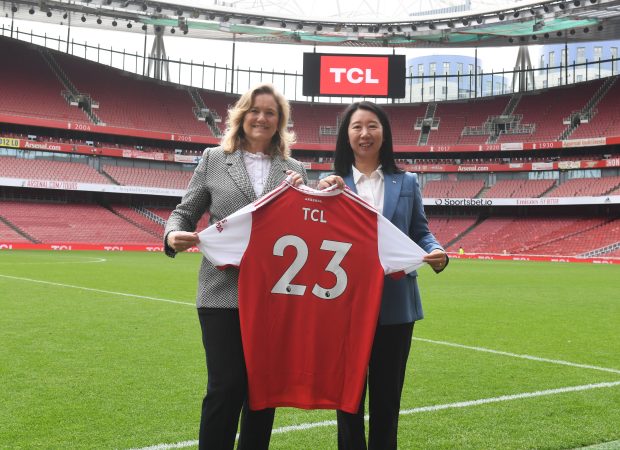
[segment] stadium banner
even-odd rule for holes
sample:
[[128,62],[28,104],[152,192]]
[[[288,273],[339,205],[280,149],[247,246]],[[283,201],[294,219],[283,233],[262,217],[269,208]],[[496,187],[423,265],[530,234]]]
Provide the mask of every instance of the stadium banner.
[[124,158],[137,159],[142,159],[162,161],[164,160],[164,154],[160,152],[148,152],[137,150],[127,149],[123,149],[122,152]]
[[201,156],[182,155],[178,155],[176,154],[172,156],[174,161],[179,163],[194,164],[198,164],[201,158]]
[[566,256],[542,255],[521,255],[503,254],[469,253],[461,254],[454,252],[448,252],[450,259],[466,259],[489,260],[533,261],[568,263],[581,263],[604,264],[620,264],[620,258],[590,257]]
[[[0,251],[23,250],[71,251],[97,251],[120,252],[164,252],[163,245],[154,244],[112,243],[54,243],[38,244],[23,242],[0,241]],[[620,258],[590,257],[542,255],[519,255],[503,254],[469,253],[460,254],[456,252],[448,252],[451,259],[505,260],[520,261],[542,261],[551,262],[574,263],[611,264],[620,264]],[[186,252],[195,253],[201,253],[197,247],[192,247]]]
[[586,205],[609,204],[620,204],[620,195],[610,195],[612,196],[588,197],[590,196],[574,197],[549,197],[527,198],[423,198],[423,202],[424,206],[454,206],[477,207],[506,206],[546,206],[569,205]]
[[531,166],[532,170],[537,171],[546,171],[553,170],[555,165],[551,162],[536,162],[531,164]]
[[73,153],[76,146],[69,144],[59,143],[53,142],[37,141],[25,140],[21,139],[20,142],[19,148],[30,150],[38,150],[54,152],[69,153]]
[[562,141],[563,148],[583,147],[598,146],[606,145],[607,141],[606,137],[598,137],[596,138],[572,139]]
[[[93,154],[107,156],[156,160],[176,161],[178,156],[186,156],[160,152],[146,152],[133,149],[126,149],[102,146],[95,146],[83,144],[72,144],[47,141],[33,141],[25,139],[17,139],[10,136],[0,136],[0,147],[17,148],[55,152],[74,153],[89,155]],[[580,147],[574,143],[566,146],[562,145],[565,141],[543,142],[488,144],[430,145],[395,145],[393,150],[397,153],[422,152],[486,152],[508,150],[532,150],[569,148]],[[215,145],[219,143],[218,139],[210,137],[146,132],[142,133],[134,133],[142,130],[125,130],[125,133],[107,133],[163,140],[172,140],[180,142],[189,142]],[[333,152],[335,144],[297,143],[291,147],[297,151],[322,151]],[[599,138],[606,139],[606,145],[620,143],[620,137]],[[593,140],[580,139],[575,141],[585,145]],[[94,127],[93,131],[104,133]],[[4,116],[0,114],[0,122]],[[599,166],[603,167],[618,167],[616,166]],[[101,128],[101,126],[92,125],[92,126]],[[114,130],[123,130],[118,127]]]
[[74,131],[98,133],[112,135],[127,136],[178,142],[209,144],[215,145],[219,144],[220,139],[208,134],[208,128],[205,126],[205,135],[190,135],[180,134],[150,130],[144,130],[103,125],[101,124],[97,125],[85,122],[70,122],[59,120],[30,117],[0,113],[0,122],[22,125],[70,130]]
[[525,144],[521,143],[502,143],[501,145],[500,143],[500,148],[502,151],[506,151],[523,150]]
[[0,177],[0,186],[32,188],[39,189],[67,190],[72,191],[103,192],[110,193],[133,194],[164,196],[173,197],[181,197],[185,194],[185,190],[179,189],[173,189],[139,186],[125,186],[109,184],[81,183],[70,181],[55,180],[35,179],[27,179]]
[[173,161],[175,155],[159,152],[146,152],[130,149],[113,148],[104,146],[100,147],[84,144],[60,143],[48,141],[35,141],[27,139],[19,139],[4,137],[0,137],[0,146],[29,150],[89,155],[96,155],[128,158],[137,159],[145,159],[162,161],[166,160]]
[[[37,244],[26,242],[6,242],[0,241],[0,250],[40,250],[63,251],[115,251],[119,252],[128,251],[153,252],[164,252],[163,245],[154,244],[114,243],[76,243],[72,242],[64,243],[55,243]],[[201,253],[197,247],[193,247],[185,251],[192,253]]]
[[620,167],[620,158],[609,158],[611,159],[604,160],[605,167]]
[[[425,173],[437,173],[446,172],[450,173],[461,172],[526,172],[544,170],[559,170],[584,169],[599,168],[620,167],[620,158],[615,158],[604,160],[570,161],[563,161],[548,163],[518,163],[496,164],[413,164],[396,163],[400,168],[408,172]],[[330,163],[304,163],[306,168],[310,170],[333,170],[333,165]]]
[[0,137],[0,147],[16,148],[20,148],[21,143],[20,139],[8,137]]

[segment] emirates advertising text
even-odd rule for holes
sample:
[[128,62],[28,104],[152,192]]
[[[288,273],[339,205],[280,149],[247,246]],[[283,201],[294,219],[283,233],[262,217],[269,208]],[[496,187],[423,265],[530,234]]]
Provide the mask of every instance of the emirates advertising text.
[[405,55],[353,55],[305,53],[303,68],[303,96],[338,96],[403,98],[405,94]]

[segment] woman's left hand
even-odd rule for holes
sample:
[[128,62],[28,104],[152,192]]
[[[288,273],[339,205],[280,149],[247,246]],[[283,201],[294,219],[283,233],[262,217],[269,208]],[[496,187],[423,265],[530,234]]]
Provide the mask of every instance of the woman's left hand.
[[286,175],[291,177],[290,183],[294,186],[298,186],[304,183],[302,175],[296,172],[291,170],[286,170]]
[[427,263],[436,271],[440,271],[444,269],[447,263],[447,257],[446,253],[439,249],[435,249],[423,258],[423,261]]

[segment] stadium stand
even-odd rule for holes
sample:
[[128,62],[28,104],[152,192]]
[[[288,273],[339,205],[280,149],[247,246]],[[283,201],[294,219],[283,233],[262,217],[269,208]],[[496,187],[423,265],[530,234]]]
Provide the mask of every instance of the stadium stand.
[[[166,221],[170,215],[172,211],[171,209],[153,208],[152,207],[147,209]],[[200,231],[206,228],[210,225],[209,220],[209,214],[205,213],[198,222],[196,227],[196,231]]]
[[[535,254],[542,255],[577,255],[589,250],[603,247],[606,239],[614,242],[618,235],[618,220],[614,221],[616,229],[608,225],[608,219],[598,217],[594,218],[573,217],[559,218],[536,218],[490,217],[483,221],[468,233],[450,246],[448,251],[456,251],[460,245],[469,252],[480,253]],[[605,238],[605,232],[611,232]]]
[[146,208],[151,212],[164,220],[168,219],[172,211],[171,209],[148,207],[150,208]]
[[[193,111],[195,105],[187,88],[169,83],[159,83],[149,79],[127,74],[120,70],[55,51],[47,51],[79,91],[90,96],[99,107],[93,110],[103,123],[123,128],[175,133],[185,135],[212,136],[206,123],[198,120]],[[19,60],[21,64],[12,64],[5,67],[0,75],[0,81],[6,88],[0,110],[12,114],[89,123],[88,117],[77,106],[70,106],[62,96],[63,86],[38,50],[24,43],[1,37],[0,56],[7,60]],[[501,134],[497,142],[555,141],[566,128],[563,120],[583,108],[602,85],[602,79],[522,94],[512,115],[522,116],[520,123],[534,125],[535,131],[531,134]],[[488,134],[464,135],[464,127],[481,127],[490,117],[502,114],[511,97],[505,95],[465,101],[438,102],[433,117],[439,121],[438,129],[429,131],[427,145],[483,144],[490,138]],[[291,102],[293,126],[300,143],[335,143],[335,137],[333,133],[344,105],[300,102]],[[620,83],[616,82],[595,107],[596,113],[590,122],[582,124],[572,133],[571,138],[596,137],[620,133],[616,100],[620,92]],[[424,117],[428,104],[411,105],[384,105],[392,124],[395,145],[417,145],[421,131],[414,129],[416,119]],[[222,133],[225,129],[225,119],[228,106],[236,100],[236,95],[203,90],[198,90],[201,99],[208,108],[216,111],[222,122],[215,124]]]
[[344,105],[335,105],[293,102],[292,107],[291,119],[293,124],[292,128],[296,133],[298,142],[311,143],[329,143],[334,144],[336,141],[339,114],[344,110]]
[[225,120],[227,116],[227,112],[231,105],[235,103],[238,97],[238,96],[211,91],[199,90],[199,94],[206,107],[215,111],[221,120],[220,122],[215,124],[222,134],[225,130],[226,126]]
[[125,166],[115,166],[109,165],[104,167],[104,172],[119,184],[129,186],[136,186],[155,187],[171,189],[186,189],[193,172],[189,171],[137,168]]
[[112,182],[94,169],[85,164],[79,163],[57,161],[53,161],[42,159],[29,160],[5,156],[0,156],[0,176],[10,178],[17,178],[74,182],[104,184],[109,184]]
[[[541,254],[544,255],[580,255],[586,252],[604,247],[617,242],[620,234],[620,220],[607,221],[604,219],[599,219],[597,224],[596,219],[592,219],[592,226],[587,226],[584,230],[573,233],[568,230],[566,230],[564,235],[541,245],[531,245],[516,250],[515,253]],[[588,223],[588,219],[584,219],[584,222]]]
[[439,181],[431,181],[427,182],[422,191],[423,197],[428,198],[472,198],[477,197],[484,187],[484,180],[465,180],[459,181],[441,180]]
[[510,180],[503,180],[499,181],[480,196],[487,198],[528,198],[541,197],[555,185],[554,180],[533,180],[514,179]]
[[56,78],[48,65],[36,49],[18,41],[0,37],[0,59],[4,62],[0,71],[0,86],[2,86],[2,99],[0,103],[0,111],[18,116],[24,116],[42,118],[53,118],[62,120],[88,123],[89,119],[81,110],[74,106],[70,106],[62,95],[63,86]]
[[503,135],[498,142],[518,142],[551,141],[557,140],[567,126],[562,121],[573,112],[579,110],[587,104],[602,83],[601,79],[567,87],[557,87],[551,90],[536,91],[523,94],[514,111],[514,115],[522,115],[521,124],[536,124],[535,132],[528,135]]
[[620,97],[620,83],[617,76],[616,79],[610,90],[606,93],[594,109],[594,115],[590,118],[588,123],[580,123],[579,127],[570,135],[570,139],[595,138],[607,136],[620,135],[620,110],[618,107],[618,100]]
[[[99,104],[95,111],[101,122],[129,130],[127,137],[37,128],[36,140],[121,149],[162,152],[166,156],[149,162],[149,168],[130,167],[110,161],[110,155],[80,155],[86,163],[50,160],[43,150],[7,149],[4,153],[24,152],[24,157],[0,156],[0,177],[98,184],[112,184],[185,190],[193,172],[175,169],[172,154],[196,155],[199,143],[183,151],[183,143],[132,137],[132,129],[210,136],[212,131],[194,115],[197,92],[206,107],[222,119],[214,124],[223,133],[228,108],[238,96],[201,89],[192,92],[181,86],[128,75],[119,70],[54,51],[48,51],[74,85]],[[398,164],[500,164],[500,171],[474,174],[454,173],[456,169],[432,174],[421,173],[419,178],[425,198],[511,198],[620,196],[620,173],[614,164],[594,166],[593,161],[618,158],[618,150],[613,145],[575,148],[571,145],[561,149],[523,152],[483,149],[437,155],[436,150],[400,149]],[[620,136],[619,81],[598,80],[517,95],[424,104],[383,104],[390,119],[395,145],[417,146],[422,135],[415,122],[431,113],[440,126],[428,134],[428,145],[486,144],[489,133],[465,134],[466,127],[482,127],[490,117],[504,114],[510,101],[514,103],[513,115],[536,128],[532,134],[500,135],[499,141],[512,143],[556,140],[567,129],[566,118],[583,108],[606,82],[611,86],[598,102],[589,123],[580,123],[568,139]],[[448,210],[433,210],[428,220],[435,235],[454,252],[461,244],[467,252],[564,255],[580,255],[603,248],[606,256],[620,256],[620,250],[606,250],[620,241],[617,210],[579,205],[575,217],[562,213],[541,218],[538,213],[520,206],[509,213],[472,208],[447,217]],[[19,198],[23,201],[0,200],[0,240],[12,242],[88,242],[161,244],[162,224],[148,218],[112,195],[102,202],[112,202],[110,209],[93,203],[100,194],[94,191],[78,197],[70,194],[56,198],[52,190],[39,186],[38,192],[23,188],[17,196],[11,187],[0,198]],[[48,64],[49,58],[31,45],[0,37],[0,58],[20,63],[5,65],[0,73],[3,96],[0,102],[0,113],[83,123],[90,121],[85,113],[62,98],[63,85]],[[333,163],[330,151],[335,143],[339,116],[347,105],[292,101],[291,126],[298,136],[295,154],[308,163]],[[510,163],[577,161],[581,164],[562,166],[557,179],[525,180],[523,172],[504,171]],[[18,121],[1,136],[28,139],[28,129]],[[570,170],[597,167],[593,178],[568,178],[585,174]],[[172,207],[149,209],[165,221]],[[152,204],[171,205],[171,198],[158,197]],[[208,226],[208,213],[197,224],[198,231]],[[33,201],[39,198],[69,201],[61,204]],[[304,149],[304,144],[325,144],[317,150]],[[132,205],[150,201],[132,196]]]
[[100,106],[95,112],[105,124],[121,127],[195,135],[212,135],[205,123],[198,121],[193,112],[194,105],[188,91],[184,87],[157,83],[149,79],[139,79],[124,72],[62,53],[54,53],[54,57],[78,90],[91,96]]
[[465,217],[445,217],[429,216],[428,219],[429,223],[429,227],[439,242],[445,246],[463,234],[476,223],[478,219],[477,216]]
[[565,197],[588,196],[597,196],[606,195],[610,193],[620,186],[620,176],[615,177],[589,178],[581,178],[568,180],[560,185],[556,188],[548,192],[546,196],[553,197]]
[[36,202],[22,202],[0,201],[0,208],[5,219],[38,241],[44,243],[64,242],[87,243],[105,243],[148,244],[159,243],[160,239],[141,229],[107,209],[101,206],[93,204],[55,204]]
[[[601,256],[609,257],[620,258],[620,249],[609,252],[607,252],[603,255]],[[620,245],[620,242],[619,243]]]
[[21,234],[16,231],[7,224],[0,214],[0,241],[9,242],[32,242]]
[[393,136],[393,143],[396,145],[417,145],[420,137],[421,130],[415,130],[415,125],[417,118],[424,117],[427,104],[419,104],[421,105],[396,106],[385,106],[385,111],[389,118]]
[[162,236],[164,229],[163,225],[152,220],[141,214],[138,210],[127,205],[118,204],[110,205],[110,210],[121,217],[153,235],[154,237],[159,238]]
[[487,120],[491,116],[500,115],[509,101],[509,97],[505,96],[481,100],[462,102],[452,102],[438,103],[435,118],[440,119],[438,131],[431,131],[428,142],[429,145],[482,144],[486,142],[489,136],[488,134],[473,136],[463,136],[465,127],[481,127]]

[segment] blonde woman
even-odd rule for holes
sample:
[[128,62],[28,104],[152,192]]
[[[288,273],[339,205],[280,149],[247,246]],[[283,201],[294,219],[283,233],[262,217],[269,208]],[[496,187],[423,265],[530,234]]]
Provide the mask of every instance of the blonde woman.
[[[206,211],[210,213],[210,223],[215,223],[274,189],[286,176],[291,175],[295,185],[308,181],[303,165],[290,157],[290,147],[294,142],[294,135],[286,130],[290,112],[288,101],[269,84],[261,84],[242,95],[235,105],[228,111],[227,129],[219,147],[207,148],[189,184],[187,192],[168,220],[165,231],[165,253],[171,257],[197,244],[199,239],[195,229],[198,221]],[[240,412],[242,412],[238,449],[268,449],[275,410],[250,411],[247,405],[247,379],[241,340],[238,309],[238,270],[234,268],[219,270],[203,257],[199,277],[197,305],[206,357],[208,379],[206,396],[203,401],[199,437],[199,449],[230,449],[234,447]]]

